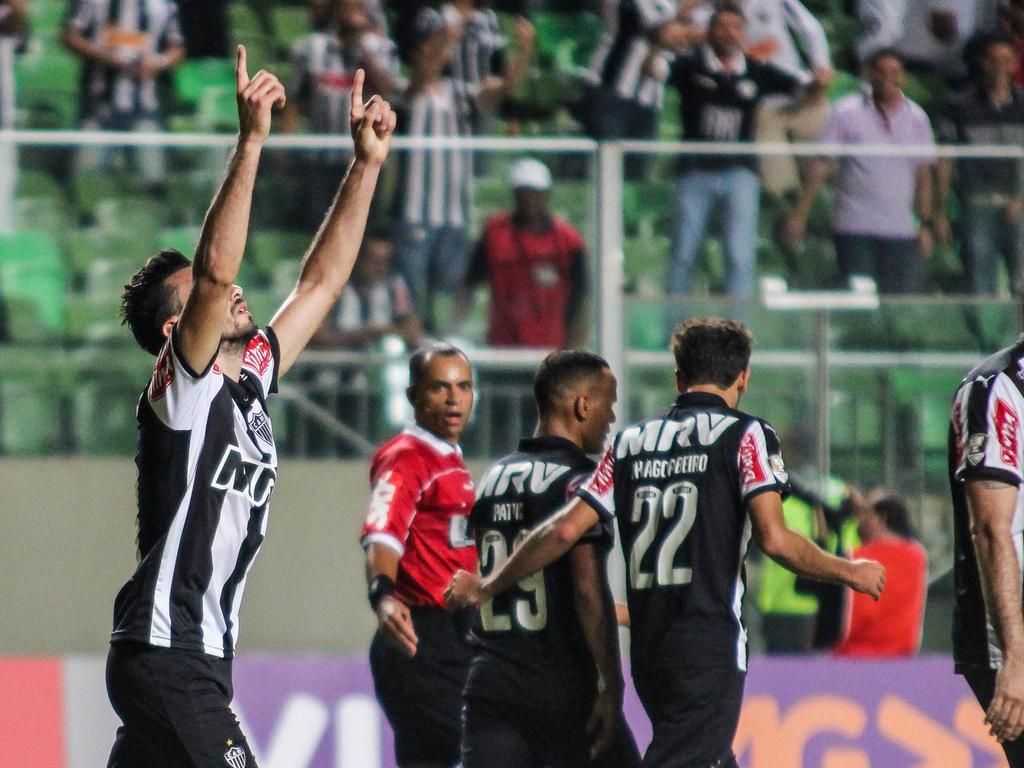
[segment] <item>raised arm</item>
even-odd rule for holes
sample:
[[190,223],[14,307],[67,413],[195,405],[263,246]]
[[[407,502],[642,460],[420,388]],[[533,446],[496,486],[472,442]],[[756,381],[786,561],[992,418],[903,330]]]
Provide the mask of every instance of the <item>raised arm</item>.
[[794,573],[807,578],[844,584],[859,592],[867,593],[877,600],[880,596],[885,584],[885,570],[879,563],[869,560],[848,560],[829,554],[802,535],[789,529],[784,520],[780,494],[773,492],[765,492],[754,497],[748,505],[754,537],[764,553],[770,558]]
[[192,286],[177,326],[178,342],[185,361],[194,371],[202,372],[218,353],[225,316],[246,245],[252,196],[261,149],[270,131],[272,107],[285,104],[284,88],[275,76],[261,69],[250,79],[247,72],[246,47],[238,46],[236,69],[236,95],[239,117],[239,134],[236,148],[229,163],[227,173],[207,213],[194,257]]
[[575,607],[586,642],[594,660],[599,677],[597,698],[594,703],[587,730],[593,737],[591,755],[596,756],[607,748],[614,737],[620,719],[624,686],[619,655],[618,631],[615,608],[602,563],[595,544],[585,543],[573,548],[569,555],[573,578]]
[[396,121],[389,104],[377,95],[364,105],[361,92],[366,73],[360,69],[356,74],[352,92],[350,121],[355,147],[355,158],[303,262],[297,285],[270,322],[279,341],[281,353],[280,374],[288,370],[320,326],[347,282],[360,247],[370,207],[382,164],[387,156]]
[[552,563],[568,551],[599,519],[598,512],[586,502],[576,497],[560,511],[533,529],[508,560],[483,580],[476,574],[460,571],[454,575],[445,593],[445,599],[450,607],[455,608],[477,604],[482,600],[490,599],[512,587],[519,581]]
[[986,714],[986,722],[990,724],[992,733],[1001,742],[1015,740],[1024,730],[1024,623],[1018,554],[1015,547],[1011,527],[1016,508],[1018,488],[1010,484],[990,479],[975,479],[965,482],[972,536],[986,605],[1001,647],[1003,659],[996,678],[995,693]]

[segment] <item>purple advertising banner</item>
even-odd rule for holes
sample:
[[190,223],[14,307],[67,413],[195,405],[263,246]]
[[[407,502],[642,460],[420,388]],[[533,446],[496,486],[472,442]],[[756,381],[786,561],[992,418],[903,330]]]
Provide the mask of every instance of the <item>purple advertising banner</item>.
[[[734,748],[744,768],[992,768],[1003,765],[1002,752],[983,726],[983,713],[963,680],[954,674],[948,657],[928,657],[905,661],[877,662],[838,661],[824,656],[786,659],[754,658],[747,678],[744,708]],[[243,656],[235,661],[235,706],[262,764],[271,768],[394,768],[391,728],[375,703],[368,663],[362,658]],[[627,691],[626,714],[641,748],[650,741],[650,726],[633,690]]]

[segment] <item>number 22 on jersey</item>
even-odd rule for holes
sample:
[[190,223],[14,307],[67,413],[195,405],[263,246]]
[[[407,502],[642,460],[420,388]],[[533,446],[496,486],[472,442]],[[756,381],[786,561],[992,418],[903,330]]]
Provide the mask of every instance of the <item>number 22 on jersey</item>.
[[[628,566],[631,588],[639,590],[656,586],[680,586],[692,582],[692,568],[676,565],[677,554],[695,523],[697,512],[698,488],[688,480],[671,484],[663,489],[651,485],[638,487],[634,492],[630,520],[632,526],[641,526],[631,547]],[[645,570],[645,558],[653,546],[654,571]]]
[[[480,604],[480,617],[482,628],[488,632],[511,631],[514,622],[517,628],[528,631],[541,631],[547,624],[546,592],[543,569],[517,582],[518,592],[511,590],[498,598],[509,596],[508,614],[495,610],[493,599]],[[485,578],[508,559],[510,553],[504,534],[496,530],[487,530],[482,534],[479,559],[481,573]],[[513,543],[513,552],[530,532],[524,530],[520,532]]]

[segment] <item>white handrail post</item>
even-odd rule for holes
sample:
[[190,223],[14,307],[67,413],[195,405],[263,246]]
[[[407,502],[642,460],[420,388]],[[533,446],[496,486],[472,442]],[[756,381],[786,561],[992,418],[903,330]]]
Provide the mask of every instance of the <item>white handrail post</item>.
[[609,363],[618,380],[618,413],[620,424],[630,419],[627,378],[625,363],[625,339],[624,328],[626,320],[623,298],[624,273],[622,188],[623,182],[623,150],[618,142],[602,142],[597,153],[599,187],[597,191],[597,202],[599,214],[598,229],[597,289],[598,299],[597,306],[598,349]]

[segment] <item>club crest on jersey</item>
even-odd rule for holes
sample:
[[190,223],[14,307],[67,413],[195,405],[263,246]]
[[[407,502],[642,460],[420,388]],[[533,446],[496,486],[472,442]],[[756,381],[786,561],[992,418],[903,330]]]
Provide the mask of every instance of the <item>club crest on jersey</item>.
[[1017,431],[1019,426],[1019,417],[1015,410],[1002,398],[997,398],[995,420],[996,435],[1001,449],[1000,456],[1001,462],[1005,465],[1019,468]]
[[266,374],[272,360],[272,352],[270,344],[262,334],[258,334],[252,341],[246,349],[243,359],[243,366],[247,367],[257,372],[261,378]]
[[272,465],[245,458],[238,446],[227,446],[211,484],[212,488],[243,496],[255,507],[263,506],[269,500],[276,482],[276,470]]
[[270,420],[266,413],[256,403],[247,416],[248,427],[258,440],[269,448],[273,448],[274,444],[273,434]]
[[224,759],[231,768],[245,768],[247,760],[244,749],[237,745],[229,748],[224,754]]
[[789,477],[783,460],[781,455],[776,454],[769,456],[768,461],[769,466],[776,479],[781,483],[785,483],[788,482]]
[[977,433],[969,436],[966,447],[966,458],[968,463],[972,465],[977,465],[981,463],[985,454],[985,448],[987,440],[987,435],[983,433]]

